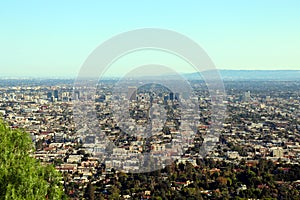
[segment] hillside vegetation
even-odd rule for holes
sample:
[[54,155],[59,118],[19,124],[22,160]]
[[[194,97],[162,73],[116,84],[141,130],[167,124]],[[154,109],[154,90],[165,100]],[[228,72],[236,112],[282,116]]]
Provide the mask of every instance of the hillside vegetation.
[[3,121],[0,121],[0,199],[14,200],[29,199],[63,199],[64,195],[62,187],[59,182],[61,178],[59,173],[55,171],[54,167],[50,165],[44,166],[29,155],[33,150],[33,144],[28,134],[22,130],[9,128]]

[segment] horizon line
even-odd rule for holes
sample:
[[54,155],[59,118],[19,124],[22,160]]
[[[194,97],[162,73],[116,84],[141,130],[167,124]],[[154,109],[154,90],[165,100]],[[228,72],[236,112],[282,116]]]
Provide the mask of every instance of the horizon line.
[[[78,77],[78,75],[73,75],[75,76],[69,75],[55,75],[51,76],[43,75],[23,75],[25,76],[19,75],[0,75],[0,79],[3,80],[8,79],[12,80],[13,79],[38,79],[72,79],[76,80]],[[268,72],[289,71],[299,71],[300,73],[300,69],[215,69],[220,72],[225,71],[237,71],[242,72],[240,71],[249,72],[256,72],[254,71],[260,72],[264,71]],[[117,74],[113,75],[105,75],[101,78],[105,78],[114,79],[122,77],[122,75],[118,75]],[[191,74],[202,73],[200,72],[180,72],[177,74],[183,75],[187,75]],[[97,78],[99,79],[101,77],[83,77],[81,78],[88,79],[88,78],[93,79]],[[159,75],[157,76],[163,76],[163,74]],[[167,75],[173,75],[171,74],[164,74]],[[140,77],[144,77],[142,76],[137,76]]]

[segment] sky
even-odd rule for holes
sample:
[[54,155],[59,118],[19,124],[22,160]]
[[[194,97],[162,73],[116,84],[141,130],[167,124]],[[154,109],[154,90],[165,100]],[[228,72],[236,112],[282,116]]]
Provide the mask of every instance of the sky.
[[[0,76],[67,77],[76,76],[84,62],[95,48],[113,36],[128,31],[141,28],[152,28],[169,29],[187,36],[199,44],[206,52],[213,61],[218,69],[257,70],[300,70],[300,0],[281,1],[277,0],[253,0],[249,1],[235,0],[211,0],[207,1],[193,0],[135,0],[119,1],[113,0],[109,1],[91,0],[84,1],[68,0],[61,1],[55,0],[50,1],[32,0],[0,1],[0,71]],[[135,55],[128,55],[131,59],[125,59],[118,64],[110,73],[126,72],[132,70],[127,66],[148,64],[146,62],[166,63],[183,72],[188,70],[184,63],[176,58],[158,52],[154,52],[139,52]]]

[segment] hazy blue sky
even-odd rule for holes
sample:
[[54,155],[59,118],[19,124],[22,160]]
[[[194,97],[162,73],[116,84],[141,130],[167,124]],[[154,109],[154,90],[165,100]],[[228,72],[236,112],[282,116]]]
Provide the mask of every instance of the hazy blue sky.
[[12,1],[1,1],[0,6],[0,53],[1,57],[0,64],[1,76],[75,76],[86,58],[97,46],[114,35],[134,29],[150,27],[170,29],[185,34],[203,47],[219,69],[300,69],[300,0],[281,1],[277,0],[219,0],[195,1],[169,0],[152,0],[102,1],[98,0],[92,1],[59,0],[46,1],[36,0]]

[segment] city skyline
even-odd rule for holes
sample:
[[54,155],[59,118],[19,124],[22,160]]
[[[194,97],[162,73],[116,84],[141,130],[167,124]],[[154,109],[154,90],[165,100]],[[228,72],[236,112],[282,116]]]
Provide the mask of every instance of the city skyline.
[[[33,175],[37,177],[35,182],[48,184],[49,176],[44,177],[42,173],[36,173],[32,163],[40,163],[47,168],[51,166],[57,177],[55,194],[64,194],[71,199],[208,199],[215,197],[222,199],[244,198],[249,199],[300,199],[300,140],[299,81],[224,81],[225,95],[219,90],[214,97],[202,81],[192,81],[191,85],[197,98],[185,99],[186,92],[176,93],[159,84],[148,84],[139,88],[131,86],[134,81],[125,86],[122,93],[114,93],[117,80],[104,81],[98,86],[92,102],[87,99],[92,88],[84,86],[75,88],[70,80],[1,80],[0,97],[0,129],[2,153],[0,157],[4,162],[0,167],[0,175],[5,178],[0,182],[2,190],[0,197],[11,195],[9,199],[22,198],[32,190],[27,185]],[[44,191],[41,195],[35,193],[24,199],[46,199]],[[26,184],[25,191],[16,189],[16,193],[10,194],[10,187],[20,188]],[[192,109],[195,99],[199,109]],[[28,163],[29,158],[39,160]],[[24,140],[26,135],[28,144],[24,145]],[[134,97],[129,101],[130,95],[134,92]],[[19,134],[25,130],[28,134]],[[30,141],[35,148],[30,148]]]

